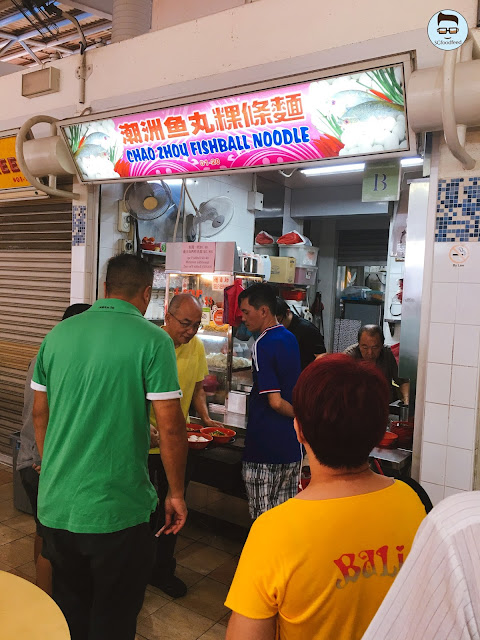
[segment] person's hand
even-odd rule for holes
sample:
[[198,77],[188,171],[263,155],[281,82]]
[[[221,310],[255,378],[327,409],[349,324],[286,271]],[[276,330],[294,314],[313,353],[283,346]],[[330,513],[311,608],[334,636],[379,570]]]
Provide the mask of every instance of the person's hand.
[[154,426],[150,424],[150,448],[159,448],[158,431]]
[[41,470],[41,465],[32,464],[32,467],[39,475]]
[[224,428],[224,425],[222,423],[213,420],[209,418],[205,420],[203,420],[203,422],[205,427],[213,427],[217,429],[222,428]]
[[155,534],[158,538],[162,533],[167,535],[171,533],[177,534],[185,524],[188,512],[184,498],[173,498],[168,494],[165,503],[165,525]]

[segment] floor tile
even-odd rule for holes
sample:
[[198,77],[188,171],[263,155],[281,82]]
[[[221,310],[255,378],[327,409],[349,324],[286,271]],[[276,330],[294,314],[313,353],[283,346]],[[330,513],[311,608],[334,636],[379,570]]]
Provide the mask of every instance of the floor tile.
[[3,524],[4,524],[21,532],[28,535],[36,532],[36,524],[33,516],[27,514],[23,514],[4,521]]
[[226,616],[225,616],[220,620],[218,624],[222,625],[226,627],[228,624],[231,614],[231,612],[229,611]]
[[225,627],[220,624],[216,624],[204,634],[200,638],[199,640],[225,640]]
[[224,536],[211,533],[208,534],[199,540],[199,542],[224,551],[231,554],[239,555],[242,551],[247,535],[246,531],[244,540],[238,540],[229,538]]
[[0,485],[0,502],[2,502],[9,499],[13,501],[13,482],[9,482],[4,484]]
[[227,614],[228,610],[223,604],[227,595],[228,587],[218,582],[207,577],[196,584],[189,590],[186,596],[178,600],[178,604],[190,610],[209,618],[214,621],[217,622]]
[[147,617],[166,605],[169,601],[165,596],[165,598],[158,594],[147,590],[145,594],[144,602],[138,618],[143,618]]
[[27,536],[0,546],[0,562],[7,564],[11,568],[16,568],[31,561],[33,557],[33,540]]
[[180,535],[179,535],[176,542],[175,549],[175,553],[177,553],[191,544],[195,541],[191,538],[184,537]]
[[0,485],[6,484],[12,482],[12,473],[8,473],[10,472],[0,469]]
[[32,561],[20,566],[16,568],[18,569],[17,570],[26,575],[35,579],[36,577],[36,568],[35,563]]
[[202,574],[206,576],[232,556],[225,552],[203,544],[196,542],[180,552],[177,556],[177,563],[187,568]]
[[6,500],[1,502],[0,503],[0,523],[6,520],[23,514],[13,506],[13,500]]
[[179,564],[178,564],[176,568],[175,575],[183,581],[189,588],[204,578],[204,575]]
[[205,536],[208,531],[206,527],[201,526],[197,523],[192,523],[187,520],[186,525],[182,529],[180,535],[187,538],[194,540],[198,540],[204,536]]
[[152,593],[162,597],[168,601],[172,601],[174,599],[170,596],[169,596],[160,589],[152,585],[148,584],[146,588],[146,591],[148,591]]
[[211,578],[229,587],[233,579],[237,566],[239,557],[238,556],[229,559],[209,574],[209,578]]
[[149,640],[157,640],[161,639],[170,640],[196,640],[212,626],[212,620],[178,605],[178,604],[171,602],[152,615],[138,620],[137,625],[137,632]]
[[24,534],[16,529],[12,528],[4,523],[0,523],[0,545],[7,544],[17,539],[24,537]]

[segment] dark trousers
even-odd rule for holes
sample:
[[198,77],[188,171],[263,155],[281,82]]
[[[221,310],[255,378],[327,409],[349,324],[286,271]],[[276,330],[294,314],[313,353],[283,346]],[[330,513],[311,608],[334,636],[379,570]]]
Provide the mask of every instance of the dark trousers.
[[81,534],[42,526],[42,535],[44,539],[43,553],[51,562],[53,569],[53,598],[64,614],[70,629],[71,640],[134,640],[136,631],[136,620],[143,603],[144,595],[153,563],[154,541],[149,522],[116,532],[105,534]]
[[[155,560],[151,578],[153,582],[159,582],[168,581],[174,574],[176,566],[176,561],[174,557],[175,547],[177,539],[177,534],[171,534],[165,535],[161,534],[156,540]],[[161,458],[160,454],[150,454],[148,460],[150,480],[156,489],[159,500],[157,508],[150,521],[152,529],[155,533],[162,528],[165,522],[165,517],[164,504],[168,491],[168,482]],[[189,449],[186,468],[185,487],[185,493],[193,473],[194,458]]]

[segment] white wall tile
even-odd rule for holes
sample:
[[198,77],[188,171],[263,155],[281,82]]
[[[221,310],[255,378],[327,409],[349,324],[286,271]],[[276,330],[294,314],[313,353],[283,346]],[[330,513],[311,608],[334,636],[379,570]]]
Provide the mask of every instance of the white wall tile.
[[474,449],[475,441],[475,410],[471,408],[460,407],[454,406],[450,406],[450,411],[449,415],[447,444],[451,446],[472,450]]
[[450,392],[451,366],[443,364],[431,363],[427,363],[426,388],[426,393],[425,400],[428,402],[443,404],[449,404]]
[[452,360],[454,329],[455,325],[451,324],[439,323],[432,322],[430,325],[428,355],[428,362],[451,364]]
[[444,499],[444,487],[445,486],[427,482],[423,481],[422,480],[421,485],[427,493],[434,506],[438,504],[442,500]]
[[447,447],[446,469],[445,478],[445,486],[468,491],[472,489],[473,475],[473,452],[453,447]]
[[454,334],[453,364],[464,366],[478,366],[479,358],[480,332],[480,326],[470,325],[456,324]]
[[[468,245],[469,257],[462,267],[455,269],[458,273],[459,282],[466,283],[480,283],[480,243],[470,242]],[[435,243],[439,245],[444,243]]]
[[434,283],[432,286],[431,313],[431,322],[450,323],[456,322],[455,320],[457,289],[458,285],[455,283]]
[[423,432],[423,439],[428,442],[446,445],[447,443],[448,426],[449,410],[449,406],[445,404],[437,404],[430,402],[425,402],[425,410]]
[[446,486],[445,489],[444,496],[445,498],[464,492],[463,490],[458,489]]
[[436,242],[434,245],[434,259],[433,278],[434,282],[440,282],[444,283],[447,282],[454,283],[458,282],[460,269],[455,267],[449,257],[449,252],[451,248],[450,244]]
[[[456,303],[456,317],[455,322],[458,324],[480,325],[480,284],[471,284],[459,283],[458,287]],[[451,302],[447,296],[445,299],[446,304],[450,304]]]
[[420,479],[421,483],[426,482],[442,485],[445,483],[445,471],[447,446],[424,442],[422,452],[421,468]]
[[87,292],[86,291],[85,275],[84,272],[80,272],[72,271],[71,276],[71,297],[86,299],[85,297]]
[[71,271],[81,271],[85,268],[86,264],[86,253],[87,251],[86,246],[72,246],[71,257]]
[[462,407],[475,408],[477,400],[477,391],[478,383],[477,379],[478,371],[477,367],[467,367],[452,365],[451,384],[451,388],[450,401],[452,405]]

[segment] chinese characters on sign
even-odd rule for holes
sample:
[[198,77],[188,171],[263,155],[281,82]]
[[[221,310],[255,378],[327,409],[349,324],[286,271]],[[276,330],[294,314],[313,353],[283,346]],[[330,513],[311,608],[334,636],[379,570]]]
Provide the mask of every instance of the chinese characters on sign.
[[213,273],[215,266],[215,250],[216,244],[212,242],[205,243],[182,243],[182,253],[181,270],[185,273]]
[[407,150],[409,146],[405,114],[403,65],[399,64],[366,71],[207,101],[61,127],[82,179],[86,181],[144,177],[159,177],[190,174],[211,170],[218,171],[314,162],[320,159]]
[[233,284],[234,280],[233,276],[227,275],[213,275],[212,291],[223,291],[227,287]]
[[180,116],[170,116],[163,119],[159,118],[128,122],[119,125],[119,132],[123,135],[123,145],[133,145],[189,136],[196,136],[201,133],[207,133],[222,132],[299,120],[303,120],[304,116],[301,92],[284,96],[278,95],[266,100],[256,100],[218,107],[214,107],[209,111],[195,111],[186,118]]

